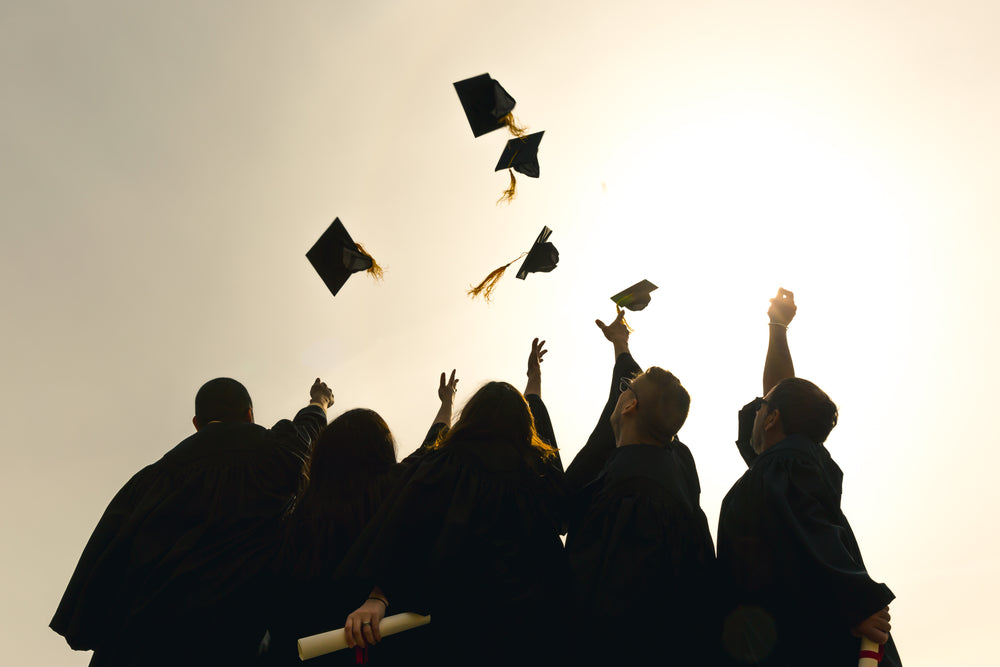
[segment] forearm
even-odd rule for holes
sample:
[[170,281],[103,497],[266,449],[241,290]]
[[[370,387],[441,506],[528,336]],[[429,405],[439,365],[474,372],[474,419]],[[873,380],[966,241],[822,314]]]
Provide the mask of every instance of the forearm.
[[567,470],[567,477],[571,491],[577,491],[594,479],[602,469],[607,459],[615,449],[616,443],[610,419],[621,393],[620,384],[622,378],[634,376],[642,370],[627,351],[616,356],[608,400],[588,441],[574,459]]
[[453,399],[443,399],[432,424],[442,424],[447,427],[450,427],[453,416]]
[[787,326],[780,324],[773,323],[768,326],[769,332],[769,341],[765,361],[762,380],[763,388],[763,396],[782,380],[795,376],[793,363],[787,340]]

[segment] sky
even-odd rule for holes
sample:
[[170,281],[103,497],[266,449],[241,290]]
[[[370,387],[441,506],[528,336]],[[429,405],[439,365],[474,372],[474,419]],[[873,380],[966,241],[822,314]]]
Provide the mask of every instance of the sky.
[[[1000,4],[959,0],[556,2],[195,2],[0,2],[0,74],[5,92],[0,111],[0,272],[3,310],[0,415],[7,430],[0,481],[5,539],[0,550],[0,637],[12,664],[81,666],[88,660],[46,627],[87,539],[109,500],[132,474],[191,433],[194,392],[213,376],[234,376],[249,387],[259,423],[271,424],[306,404],[311,380],[321,376],[337,394],[332,414],[363,405],[383,414],[405,455],[418,445],[436,412],[438,374],[457,368],[460,405],[482,382],[500,378],[523,388],[531,338],[547,339],[542,388],[566,465],[582,446],[605,402],[614,353],[593,322],[615,317],[610,296],[645,277],[659,286],[646,310],[629,316],[635,358],[674,371],[692,395],[691,413],[680,435],[698,461],[704,511],[714,532],[721,500],[745,467],[734,446],[737,409],[760,393],[769,300],[780,286],[793,290],[800,310],[788,332],[797,373],[823,387],[840,407],[840,422],[826,444],[845,473],[843,501],[871,574],[894,590],[893,633],[906,665],[985,664],[995,626],[998,486],[994,418],[1000,357],[990,335],[998,326],[998,229]],[[538,180],[520,176],[514,202],[496,206],[509,176],[493,170],[507,137],[499,131],[474,139],[451,83],[488,71],[517,101],[515,117],[543,137]],[[381,284],[357,274],[332,298],[304,254],[336,216],[386,270]],[[529,248],[544,225],[561,258],[554,272],[501,280],[492,303],[468,299],[467,288]]]

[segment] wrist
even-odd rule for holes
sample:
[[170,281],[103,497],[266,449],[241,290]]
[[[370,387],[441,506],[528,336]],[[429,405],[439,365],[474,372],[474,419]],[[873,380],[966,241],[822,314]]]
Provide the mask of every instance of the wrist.
[[788,324],[779,322],[771,321],[769,323],[769,327],[775,327],[781,330],[788,330]]

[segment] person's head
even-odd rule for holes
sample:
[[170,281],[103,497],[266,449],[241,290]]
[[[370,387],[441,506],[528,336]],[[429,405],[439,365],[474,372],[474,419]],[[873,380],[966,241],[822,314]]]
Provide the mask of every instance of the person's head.
[[246,422],[253,423],[252,401],[246,388],[239,382],[230,378],[216,378],[205,383],[198,391],[195,400],[195,414],[193,421],[195,428],[199,429],[211,422]]
[[449,442],[468,437],[485,440],[505,441],[526,455],[532,454],[547,457],[555,454],[555,449],[539,438],[530,408],[524,396],[516,388],[505,382],[492,381],[487,383],[470,398],[463,408],[459,417],[453,426],[440,434],[434,446],[438,447],[445,446]]
[[333,486],[340,488],[365,486],[368,480],[374,479],[388,472],[396,462],[396,450],[394,438],[387,424],[377,412],[363,407],[347,411],[336,418],[321,431],[315,442],[303,473],[310,486],[318,488]]
[[759,400],[760,404],[756,413],[751,443],[754,450],[758,454],[788,436],[803,435],[818,444],[822,444],[836,425],[838,418],[837,407],[825,392],[808,380],[793,377],[784,379],[772,388],[765,397]]
[[336,418],[320,432],[302,469],[298,491],[288,519],[289,540],[285,546],[290,557],[306,572],[317,574],[328,572],[331,558],[340,559],[372,518],[390,488],[396,457],[395,443],[389,427],[379,414],[371,410],[358,408],[347,411]]
[[[673,439],[686,420],[690,405],[690,396],[677,378],[670,372],[654,366],[630,380],[623,383],[622,391],[611,417],[611,425],[619,444],[633,444],[644,441],[653,444],[667,444]],[[623,438],[635,441],[625,443]]]

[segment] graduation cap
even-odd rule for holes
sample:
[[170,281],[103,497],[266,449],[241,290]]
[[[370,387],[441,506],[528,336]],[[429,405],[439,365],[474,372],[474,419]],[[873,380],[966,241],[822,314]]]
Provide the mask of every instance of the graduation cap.
[[365,250],[361,245],[353,241],[343,224],[337,217],[319,239],[306,254],[306,256],[333,295],[337,294],[352,274],[361,271],[366,271],[378,280],[382,278],[383,270]]
[[627,309],[633,311],[638,311],[642,310],[649,304],[651,297],[650,292],[659,288],[647,280],[643,280],[638,283],[611,297],[618,307]]
[[518,126],[511,113],[516,102],[498,82],[485,74],[453,83],[474,135],[478,137],[506,126],[514,136],[523,136],[525,130]]
[[480,284],[467,290],[471,299],[482,294],[487,303],[490,299],[493,291],[509,266],[524,257],[524,261],[518,271],[516,278],[524,280],[529,273],[542,272],[549,272],[556,268],[559,258],[558,250],[548,240],[553,231],[545,226],[535,241],[531,249],[514,260],[490,273]]
[[538,178],[540,174],[540,168],[538,162],[537,153],[544,130],[527,136],[515,138],[508,141],[494,171],[505,169],[510,170],[510,185],[500,198],[497,203],[508,202],[514,198],[516,193],[516,179],[512,171],[516,171],[532,178]]

